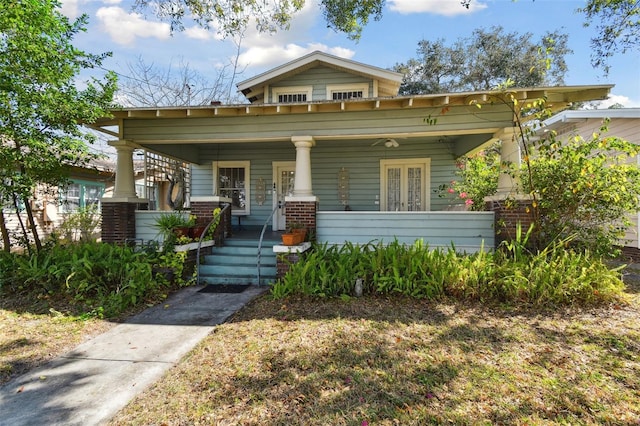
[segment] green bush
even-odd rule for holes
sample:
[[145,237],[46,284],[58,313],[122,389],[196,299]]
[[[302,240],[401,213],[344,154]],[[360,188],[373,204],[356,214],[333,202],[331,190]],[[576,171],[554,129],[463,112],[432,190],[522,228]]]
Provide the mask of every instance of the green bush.
[[489,254],[483,250],[473,254],[460,254],[452,247],[445,249],[431,249],[420,241],[412,245],[405,245],[395,241],[387,245],[370,243],[365,245],[346,244],[342,246],[317,245],[301,262],[290,265],[290,271],[270,289],[273,296],[279,298],[294,294],[300,294],[323,297],[347,297],[354,295],[356,278],[362,279],[364,293],[381,295],[398,294],[419,298],[440,299],[447,297],[462,300],[475,300],[502,303],[524,303],[536,305],[608,302],[620,297],[624,286],[619,269],[609,269],[602,259],[587,252],[578,252],[566,249],[567,240],[555,242],[539,252],[531,253],[526,250],[526,238],[506,245]]
[[[82,244],[54,245],[38,253],[3,255],[0,259],[1,291],[22,291],[43,293],[49,295],[63,295],[71,299],[78,309],[87,312],[99,312],[108,317],[114,317],[131,307],[142,302],[149,296],[165,291],[169,282],[152,274],[152,264],[165,262],[157,256],[135,251],[131,248],[99,243],[80,243]],[[172,265],[176,263],[171,259]]]

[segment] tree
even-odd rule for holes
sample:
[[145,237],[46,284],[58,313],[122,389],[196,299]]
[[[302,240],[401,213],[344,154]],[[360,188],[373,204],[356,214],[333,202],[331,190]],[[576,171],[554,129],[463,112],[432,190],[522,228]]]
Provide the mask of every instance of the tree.
[[181,62],[175,67],[171,64],[164,69],[154,64],[146,64],[141,56],[136,63],[128,64],[129,72],[126,76],[121,73],[118,91],[118,100],[120,104],[127,106],[140,107],[209,105],[213,101],[231,102],[239,100],[230,95],[235,76],[224,67],[215,74],[213,80],[209,80],[203,75],[190,67],[188,63]]
[[[116,86],[115,74],[108,73],[103,80],[93,79],[84,83],[84,89],[77,88],[76,82],[82,70],[99,66],[106,55],[92,55],[79,50],[70,43],[74,36],[85,29],[87,17],[83,16],[73,22],[58,12],[59,2],[55,0],[27,1],[2,0],[0,18],[0,179],[3,184],[0,190],[0,205],[5,206],[11,204],[21,219],[20,211],[24,209],[27,223],[21,222],[23,239],[33,241],[38,251],[41,245],[30,202],[37,187],[49,188],[64,185],[67,181],[67,172],[70,166],[85,166],[92,158],[87,146],[95,137],[79,128],[78,122],[89,123],[108,114]],[[3,241],[7,241],[7,228],[2,226]]]
[[509,79],[519,87],[531,87],[562,84],[567,68],[564,56],[572,51],[567,46],[568,36],[557,31],[547,33],[535,44],[531,33],[519,34],[515,32],[507,33],[499,26],[488,30],[476,28],[471,37],[458,39],[451,47],[447,47],[443,40],[430,41],[426,40],[419,41],[417,52],[420,58],[412,59],[404,64],[397,64],[393,70],[406,74],[400,89],[400,94],[418,94],[439,93],[472,90],[488,90]]
[[[475,204],[480,200],[473,197],[494,195],[486,189],[495,191],[499,173],[508,173],[518,176],[519,188],[514,188],[516,193],[525,194],[530,197],[533,222],[533,241],[541,248],[560,240],[572,241],[573,246],[589,250],[603,256],[613,256],[629,225],[628,214],[640,210],[640,169],[633,158],[640,153],[640,147],[617,137],[607,135],[607,122],[603,123],[600,131],[587,140],[577,136],[566,140],[558,140],[554,131],[544,132],[541,138],[536,131],[540,128],[540,123],[553,114],[544,99],[528,100],[526,104],[520,103],[510,90],[510,83],[501,86],[494,100],[510,107],[516,120],[515,126],[522,152],[522,167],[518,170],[511,164],[501,163],[491,150],[485,154],[462,160],[461,181],[452,182],[451,188],[441,188],[455,194],[463,194]],[[510,203],[516,200],[506,200],[506,206]]]
[[635,162],[629,161],[639,153],[639,147],[625,140],[607,135],[607,123],[603,123],[599,133],[592,134],[591,140],[584,140],[580,137],[573,137],[566,141],[558,141],[553,133],[536,144],[539,155],[534,156],[529,163],[532,179],[529,185],[526,180],[525,189],[530,193],[534,191],[539,194],[540,226],[542,242],[572,236],[580,247],[589,249],[601,255],[610,256],[617,252],[613,248],[624,237],[626,228],[631,225],[626,214],[640,210],[640,170]]
[[[274,32],[280,29],[287,29],[293,15],[304,7],[306,0],[275,0],[268,2],[261,0],[136,0],[134,7],[138,10],[153,7],[156,16],[169,20],[172,30],[180,30],[184,29],[183,19],[187,16],[192,17],[201,27],[208,28],[215,26],[223,35],[231,35],[243,31],[251,19],[255,20],[258,30],[262,32]],[[352,39],[359,39],[363,28],[369,21],[372,16],[375,21],[381,18],[385,0],[321,0],[319,4],[328,26],[334,30],[346,33]]]
[[591,45],[592,49],[591,60],[593,66],[602,68],[606,74],[610,71],[609,59],[616,53],[626,54],[629,50],[637,53],[640,49],[640,6],[636,0],[588,0],[586,7],[577,10],[584,13],[586,18],[584,26],[587,27],[599,21],[596,25],[596,32],[597,36],[591,39]]

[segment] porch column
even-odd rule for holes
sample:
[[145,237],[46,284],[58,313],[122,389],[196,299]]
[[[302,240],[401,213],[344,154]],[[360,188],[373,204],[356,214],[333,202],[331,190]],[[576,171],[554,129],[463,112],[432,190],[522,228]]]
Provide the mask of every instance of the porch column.
[[[521,151],[519,142],[513,128],[506,128],[494,135],[494,137],[501,140],[501,152],[500,150],[501,161],[513,165],[518,171],[521,164]],[[519,184],[518,180],[508,173],[500,172],[498,180],[498,187],[496,197],[503,199],[515,196],[518,191]]]
[[[498,188],[496,194],[485,199],[487,210],[493,211],[495,215],[495,237],[496,245],[503,241],[515,238],[517,227],[520,226],[525,233],[533,222],[535,208],[529,195],[521,192],[520,183],[517,177],[505,172],[500,172],[498,179]],[[519,135],[514,128],[505,128],[493,136],[501,141],[501,160],[513,166],[515,170],[519,170],[522,162],[521,149],[519,139]]]
[[117,153],[117,161],[116,168],[115,185],[113,194],[113,198],[127,198],[138,198],[135,191],[135,185],[133,159],[133,151],[137,147],[125,140],[110,141],[109,144],[115,148]]
[[114,189],[112,196],[101,199],[102,220],[101,229],[101,240],[107,243],[124,244],[136,238],[135,211],[148,209],[148,199],[139,198],[136,194],[133,161],[133,152],[137,145],[125,140],[109,141],[108,143],[116,149],[117,155],[116,171]]
[[296,148],[296,161],[295,178],[293,196],[296,197],[304,197],[313,196],[312,187],[311,170],[310,149],[316,144],[312,136],[293,136],[291,139]]

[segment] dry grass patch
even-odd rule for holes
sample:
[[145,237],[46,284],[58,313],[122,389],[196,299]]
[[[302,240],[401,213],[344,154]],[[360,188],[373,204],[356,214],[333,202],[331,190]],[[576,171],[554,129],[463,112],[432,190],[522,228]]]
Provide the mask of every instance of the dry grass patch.
[[544,312],[448,303],[433,303],[402,298],[368,298],[347,300],[314,300],[303,298],[274,301],[266,296],[255,301],[233,317],[231,321],[220,326],[161,381],[154,385],[112,420],[112,424],[319,425],[415,425],[449,423],[460,424],[549,424],[556,423],[637,425],[640,420],[640,312],[636,288],[630,288],[631,304],[584,310],[576,309]]
[[33,295],[10,294],[6,292],[0,296],[0,385],[19,375],[24,373],[72,349],[80,343],[89,338],[105,331],[112,325],[108,322],[94,318],[86,318],[75,316],[60,312],[61,306],[44,298],[34,300]]

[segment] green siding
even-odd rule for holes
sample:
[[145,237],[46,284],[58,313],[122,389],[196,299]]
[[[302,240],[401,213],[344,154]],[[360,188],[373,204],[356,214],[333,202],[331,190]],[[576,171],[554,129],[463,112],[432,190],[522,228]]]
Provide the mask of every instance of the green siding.
[[[376,195],[380,195],[380,159],[431,158],[429,197],[432,211],[445,209],[448,203],[447,199],[439,198],[437,190],[440,185],[449,183],[455,176],[455,166],[451,143],[442,142],[426,139],[405,140],[399,139],[400,147],[391,149],[380,144],[372,147],[375,140],[349,141],[319,141],[311,151],[313,193],[319,198],[319,211],[339,211],[344,210],[338,199],[338,173],[342,167],[349,171],[349,205],[353,211],[379,211],[379,205],[375,203]],[[252,226],[262,225],[272,211],[272,197],[269,193],[263,206],[258,206],[255,200],[255,185],[259,178],[264,179],[267,190],[272,189],[272,161],[295,161],[296,152],[292,142],[276,143],[219,144],[202,147],[199,160],[203,165],[193,165],[192,170],[192,196],[205,196],[212,195],[212,161],[251,160],[251,215],[243,220],[243,225]]]
[[[497,128],[512,127],[511,112],[504,106],[495,106],[490,109],[473,111],[468,107],[453,107],[444,115],[440,115],[441,108],[415,108],[399,110],[382,110],[272,115],[255,116],[250,113],[240,116],[207,118],[125,119],[124,138],[143,144],[156,141],[170,141],[181,147],[183,143],[193,141],[214,143],[218,140],[257,140],[267,138],[290,141],[291,136],[301,135],[317,137],[342,137],[346,135],[370,135],[432,132],[436,134],[471,131],[475,133],[483,133],[478,129],[487,129],[487,133],[492,133]],[[425,118],[434,114],[438,116],[437,122],[432,125],[425,124]]]
[[[317,101],[326,100],[326,89],[327,85],[351,83],[367,83],[369,86],[369,97],[372,97],[373,91],[373,81],[364,77],[333,69],[328,67],[321,66],[315,67],[293,76],[287,79],[271,85],[269,89],[296,86],[313,86],[312,99],[308,101]],[[270,89],[269,98],[269,102],[275,103]]]
[[319,243],[342,244],[348,241],[353,243],[364,244],[373,241],[381,241],[386,244],[396,240],[402,243],[411,244],[420,239],[431,247],[449,248],[453,244],[459,252],[476,252],[481,249],[488,250],[493,249],[495,245],[495,239],[493,227],[494,221],[494,212],[319,212],[317,219],[317,238]]

